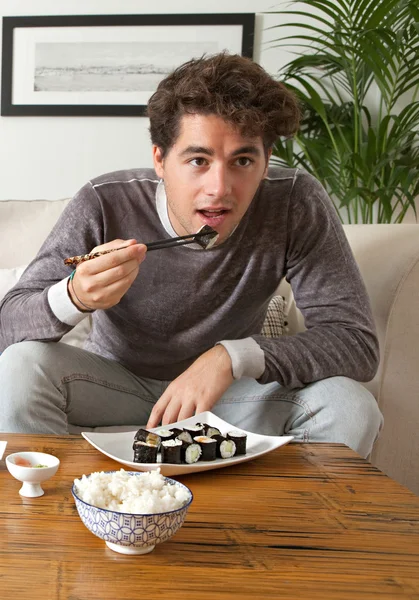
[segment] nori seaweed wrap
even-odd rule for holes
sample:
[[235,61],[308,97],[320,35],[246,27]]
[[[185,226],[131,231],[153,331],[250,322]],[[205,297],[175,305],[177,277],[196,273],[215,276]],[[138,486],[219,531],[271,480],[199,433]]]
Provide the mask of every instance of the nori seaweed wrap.
[[239,430],[232,430],[226,434],[227,439],[230,439],[234,441],[236,445],[236,455],[242,455],[246,454],[247,434]]
[[157,462],[157,457],[158,449],[157,445],[153,444],[149,444],[145,442],[139,440],[134,442],[134,457],[133,462],[140,463],[153,463]]
[[161,446],[161,463],[181,464],[181,458],[182,440],[172,439],[166,441],[162,441]]
[[202,451],[201,460],[206,461],[211,461],[216,459],[216,449],[217,443],[215,439],[207,436],[195,436],[193,440],[200,445]]

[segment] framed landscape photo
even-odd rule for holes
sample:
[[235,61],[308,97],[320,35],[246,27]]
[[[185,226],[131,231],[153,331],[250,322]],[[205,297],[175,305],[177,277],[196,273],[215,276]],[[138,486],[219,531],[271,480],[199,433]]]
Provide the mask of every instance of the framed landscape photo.
[[190,59],[223,51],[253,57],[255,15],[251,13],[233,14],[107,15],[65,16],[3,17],[1,116],[144,116],[148,100],[155,91],[160,80],[178,66]]

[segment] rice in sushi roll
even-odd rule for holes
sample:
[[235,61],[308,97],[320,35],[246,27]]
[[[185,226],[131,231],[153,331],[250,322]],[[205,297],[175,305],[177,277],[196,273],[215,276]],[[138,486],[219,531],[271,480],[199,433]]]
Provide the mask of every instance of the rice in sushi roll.
[[184,444],[191,444],[193,441],[193,439],[191,435],[188,431],[184,430],[183,430],[178,434],[176,439],[180,439]]
[[211,426],[207,424],[204,424],[204,435],[209,436],[207,437],[212,437],[216,435],[221,435],[221,430],[220,432],[219,428]]
[[224,435],[214,435],[213,437],[216,441],[216,457],[225,459],[228,458],[232,458],[236,453],[236,446],[235,442],[231,439],[227,439]]
[[197,462],[201,458],[202,452],[201,446],[195,442],[190,443],[184,442],[181,450],[182,462],[188,464],[192,464]]

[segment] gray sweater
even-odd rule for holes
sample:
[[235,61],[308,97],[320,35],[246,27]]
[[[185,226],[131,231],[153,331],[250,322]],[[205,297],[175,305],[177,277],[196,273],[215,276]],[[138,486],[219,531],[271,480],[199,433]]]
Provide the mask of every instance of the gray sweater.
[[[119,362],[137,375],[170,381],[184,371],[197,357],[222,340],[233,359],[235,375],[257,377],[260,383],[276,381],[285,386],[298,387],[338,374],[365,382],[374,376],[378,363],[378,346],[368,298],[357,267],[333,205],[321,185],[306,172],[277,168],[269,170],[269,177],[263,180],[247,212],[230,238],[221,245],[208,250],[182,246],[148,253],[132,286],[115,307],[93,312],[93,326],[85,347],[93,352]],[[62,264],[65,257],[89,252],[93,247],[118,238],[149,242],[169,236],[156,207],[157,176],[152,169],[138,169],[107,174],[86,184],[69,203],[37,255],[14,288],[8,292],[0,306],[0,351],[13,343],[25,340],[58,341],[75,323],[52,309],[51,292],[67,279],[72,270]],[[284,275],[291,284],[297,304],[303,314],[307,331],[295,335],[269,339],[259,335],[269,302]],[[251,361],[252,351],[259,365],[256,376]]]

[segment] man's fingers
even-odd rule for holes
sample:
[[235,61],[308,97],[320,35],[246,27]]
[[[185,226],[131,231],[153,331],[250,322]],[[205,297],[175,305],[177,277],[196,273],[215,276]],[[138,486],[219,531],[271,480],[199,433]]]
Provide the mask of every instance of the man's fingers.
[[175,422],[179,420],[179,414],[182,404],[180,400],[178,401],[172,399],[167,406],[165,411],[162,417],[162,425],[168,425]]
[[170,400],[170,397],[166,397],[164,393],[154,406],[152,410],[148,421],[146,427],[151,428],[157,427],[161,421],[167,406]]
[[103,251],[116,248],[138,244],[137,240],[133,239],[123,240],[125,239],[116,239],[109,242],[100,245],[93,248],[89,253],[94,253],[99,251]]
[[147,249],[144,244],[131,244],[125,248],[97,257],[83,263],[77,268],[81,269],[82,267],[86,274],[90,275],[94,275],[114,269],[128,262],[133,261],[139,264],[144,260]]
[[199,412],[196,407],[195,402],[192,401],[188,403],[186,402],[181,404],[181,406],[176,420],[178,420],[179,421],[193,416]]

